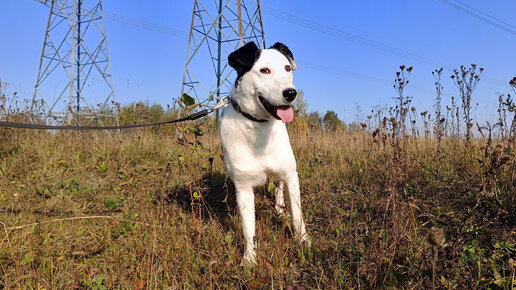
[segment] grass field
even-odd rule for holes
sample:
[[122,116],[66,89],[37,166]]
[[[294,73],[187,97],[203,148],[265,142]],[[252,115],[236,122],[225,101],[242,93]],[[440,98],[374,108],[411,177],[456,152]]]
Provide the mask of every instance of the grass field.
[[[301,286],[308,288],[368,288],[392,286],[398,288],[432,287],[432,263],[436,271],[436,285],[441,288],[509,287],[514,281],[514,262],[516,235],[514,153],[500,151],[506,143],[493,144],[486,157],[481,139],[466,147],[457,141],[446,142],[438,153],[433,140],[408,139],[406,164],[399,164],[394,158],[394,147],[377,142],[368,132],[336,133],[319,131],[291,132],[301,183],[304,213],[313,242],[312,250],[301,250],[294,241],[290,220],[276,216],[271,191],[272,184],[256,191],[257,209],[258,268],[246,269],[239,266],[243,246],[241,228],[234,200],[234,192],[221,162],[218,138],[209,133],[201,138],[204,147],[179,145],[173,130],[144,130],[110,136],[103,133],[68,133],[28,132],[0,128],[2,138],[0,144],[0,267],[1,285],[5,287],[50,288],[117,287],[126,288],[153,287],[194,288],[247,288]],[[491,172],[488,168],[505,158],[504,164]]]
[[[409,289],[436,288],[461,289],[492,288],[511,289],[515,288],[516,230],[516,163],[514,140],[490,127],[467,139],[445,130],[443,135],[404,132],[398,121],[404,114],[346,129],[313,126],[308,115],[302,114],[288,127],[298,164],[304,215],[313,244],[311,249],[301,249],[294,240],[290,218],[275,215],[273,196],[274,181],[256,190],[258,266],[251,269],[240,266],[243,238],[232,185],[222,164],[218,137],[210,123],[197,122],[185,127],[163,127],[111,133],[30,131],[0,128],[0,288],[58,289],[75,288],[111,289],[176,288],[201,289],[239,288],[248,289],[293,289],[398,288]],[[401,111],[409,108],[401,99]]]

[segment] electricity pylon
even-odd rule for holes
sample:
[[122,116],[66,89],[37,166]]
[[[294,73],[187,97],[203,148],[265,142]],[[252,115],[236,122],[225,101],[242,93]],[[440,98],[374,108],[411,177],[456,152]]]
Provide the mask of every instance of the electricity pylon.
[[71,122],[73,118],[94,118],[101,122],[101,117],[115,117],[117,113],[112,110],[114,101],[114,94],[102,6],[102,0],[36,0],[50,8],[44,41],[32,103],[32,111],[44,120]]
[[[186,93],[197,99],[202,106],[208,106],[219,100],[220,96],[227,95],[231,91],[233,79],[229,79],[232,74],[233,70],[227,63],[227,56],[236,49],[249,41],[254,41],[259,47],[266,48],[261,11],[260,0],[222,0],[208,1],[194,0],[193,12],[188,44],[187,55],[184,71],[181,94]],[[212,69],[214,73],[207,76],[206,71]]]

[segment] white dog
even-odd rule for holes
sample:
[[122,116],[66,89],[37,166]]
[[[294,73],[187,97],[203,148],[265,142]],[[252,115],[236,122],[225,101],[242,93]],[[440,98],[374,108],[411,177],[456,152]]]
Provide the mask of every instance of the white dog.
[[237,78],[231,96],[231,105],[224,110],[220,120],[220,132],[225,165],[235,186],[237,203],[241,217],[245,243],[243,262],[252,265],[256,264],[255,222],[254,187],[265,184],[268,174],[281,180],[276,190],[276,210],[280,215],[283,211],[284,205],[283,187],[285,183],[289,194],[295,232],[298,240],[310,247],[310,240],[306,232],[301,207],[299,182],[296,167],[296,163],[285,124],[293,120],[292,104],[298,94],[293,84],[293,71],[296,67],[291,51],[283,44],[277,43],[269,49],[261,50],[251,41],[228,56],[228,63],[237,71]]

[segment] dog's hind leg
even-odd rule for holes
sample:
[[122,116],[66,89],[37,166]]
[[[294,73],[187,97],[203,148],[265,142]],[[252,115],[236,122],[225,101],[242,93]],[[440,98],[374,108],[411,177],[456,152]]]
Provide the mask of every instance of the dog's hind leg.
[[300,242],[305,243],[306,246],[311,247],[311,242],[309,237],[306,232],[305,223],[303,219],[301,205],[300,192],[299,181],[298,177],[297,172],[292,173],[286,181],[287,189],[289,194],[292,212],[292,216],[295,232],[296,235]]
[[275,209],[278,215],[281,215],[285,213],[284,189],[284,182],[282,181],[281,180],[275,190]]
[[245,249],[244,254],[242,260],[242,264],[247,264],[252,266],[256,264],[255,225],[255,216],[254,197],[254,193],[252,187],[244,186],[235,184],[236,192],[236,197],[239,210],[241,216],[242,226],[245,242]]

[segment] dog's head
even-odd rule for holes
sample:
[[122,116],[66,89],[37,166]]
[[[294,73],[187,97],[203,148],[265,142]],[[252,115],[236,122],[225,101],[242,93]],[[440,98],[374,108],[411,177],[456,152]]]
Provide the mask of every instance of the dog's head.
[[228,60],[229,65],[235,69],[237,73],[237,79],[235,83],[235,91],[232,97],[235,98],[241,108],[247,112],[257,117],[266,119],[275,118],[287,123],[293,121],[293,114],[292,105],[297,96],[297,92],[293,82],[293,76],[292,71],[296,69],[296,64],[294,60],[292,52],[283,43],[277,43],[268,49],[260,50],[254,42],[250,42],[229,55]]

